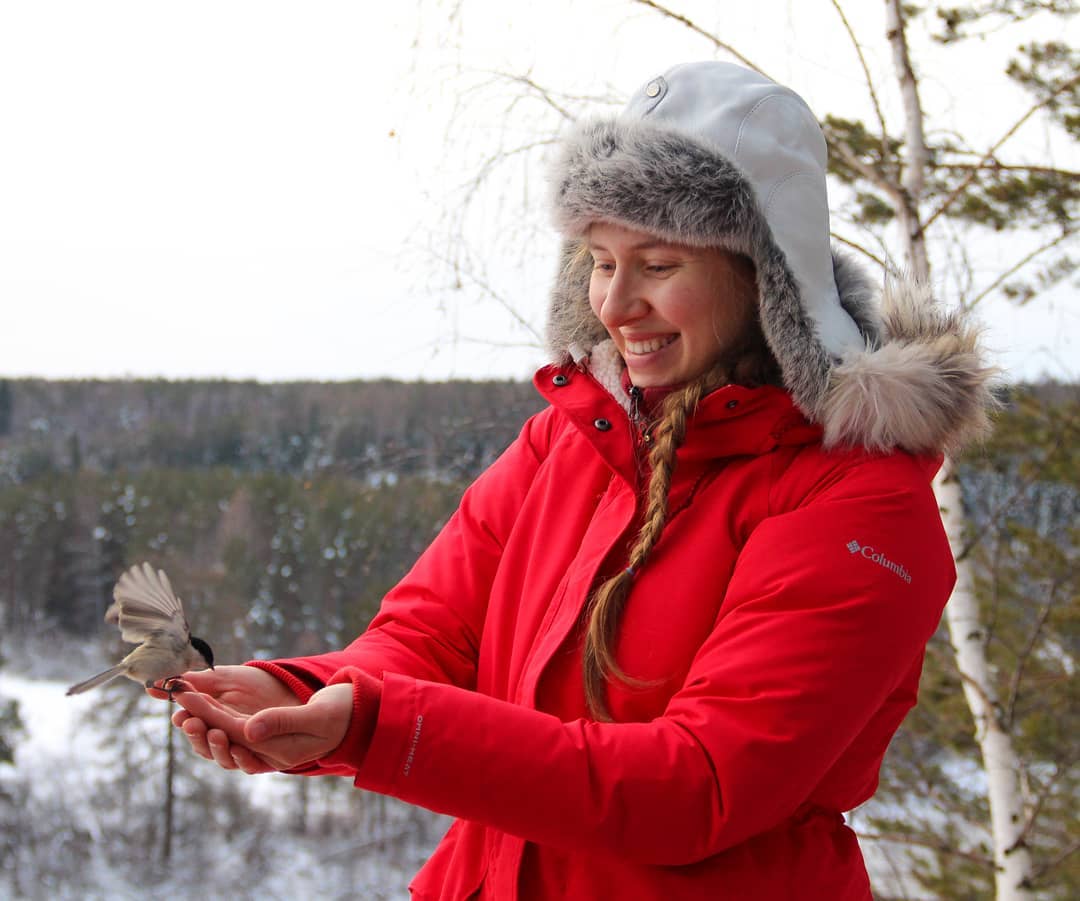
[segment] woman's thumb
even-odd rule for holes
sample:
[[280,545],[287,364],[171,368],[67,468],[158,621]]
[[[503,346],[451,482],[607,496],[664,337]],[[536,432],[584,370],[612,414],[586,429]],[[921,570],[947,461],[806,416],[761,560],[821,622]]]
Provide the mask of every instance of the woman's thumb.
[[303,706],[297,707],[279,707],[266,709],[255,714],[247,723],[245,727],[245,738],[252,743],[258,743],[277,736],[304,731],[303,722],[305,711]]

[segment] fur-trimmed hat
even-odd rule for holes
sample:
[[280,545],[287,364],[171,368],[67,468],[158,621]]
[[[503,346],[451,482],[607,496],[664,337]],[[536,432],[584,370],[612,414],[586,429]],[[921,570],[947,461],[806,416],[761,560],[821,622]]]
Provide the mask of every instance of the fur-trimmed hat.
[[816,118],[799,95],[748,69],[719,61],[679,65],[644,84],[618,118],[588,122],[572,131],[553,170],[555,221],[566,240],[553,294],[547,332],[551,350],[559,361],[587,354],[609,337],[588,303],[589,262],[576,253],[591,222],[606,221],[641,230],[681,244],[724,248],[748,256],[756,268],[762,329],[793,398],[807,416],[825,427],[826,443],[919,451],[952,450],[985,427],[989,370],[978,357],[975,332],[956,317],[941,316],[926,291],[913,283],[892,285],[881,309],[872,283],[862,269],[831,248],[826,183],[827,147]]

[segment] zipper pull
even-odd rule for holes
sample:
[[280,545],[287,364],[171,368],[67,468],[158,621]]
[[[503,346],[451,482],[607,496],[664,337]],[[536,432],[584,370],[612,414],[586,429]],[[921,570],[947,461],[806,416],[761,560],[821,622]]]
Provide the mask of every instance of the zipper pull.
[[651,445],[653,440],[648,427],[641,414],[640,405],[643,395],[642,389],[635,385],[631,385],[628,392],[631,399],[631,420],[635,426],[641,438],[642,443],[647,447]]
[[632,402],[631,407],[631,418],[635,424],[640,423],[640,402],[642,395],[641,389],[635,385],[631,385],[628,392]]

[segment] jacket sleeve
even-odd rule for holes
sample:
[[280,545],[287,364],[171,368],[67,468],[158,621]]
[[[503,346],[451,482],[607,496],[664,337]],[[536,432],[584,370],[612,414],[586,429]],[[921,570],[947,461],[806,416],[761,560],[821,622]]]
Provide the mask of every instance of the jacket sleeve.
[[490,590],[506,539],[550,442],[554,413],[550,408],[529,419],[511,446],[467,489],[455,513],[404,578],[385,597],[368,630],[343,650],[315,656],[254,663],[280,677],[303,699],[328,682],[336,671],[351,666],[380,677],[387,672],[469,688],[474,686],[478,649]]
[[[913,460],[899,455],[856,467],[797,510],[765,519],[750,536],[739,557],[715,627],[698,652],[686,680],[661,717],[646,723],[570,722],[451,686],[391,673],[386,675],[374,737],[357,769],[356,784],[443,812],[475,820],[539,843],[631,855],[645,864],[678,865],[701,860],[790,818],[920,660],[954,581],[954,569],[933,494]],[[869,556],[852,550],[854,545],[875,549]],[[887,558],[904,572],[882,565]]]

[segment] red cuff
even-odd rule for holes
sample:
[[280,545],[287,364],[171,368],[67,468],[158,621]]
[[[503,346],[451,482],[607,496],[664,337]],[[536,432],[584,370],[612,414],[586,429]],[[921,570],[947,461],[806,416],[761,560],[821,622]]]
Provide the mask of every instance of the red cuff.
[[312,687],[291,670],[269,661],[261,660],[248,661],[245,665],[260,669],[269,673],[287,686],[296,696],[302,704],[307,702],[317,689]]
[[327,685],[351,683],[353,687],[353,707],[349,728],[340,745],[328,755],[317,762],[320,767],[347,766],[354,770],[360,767],[373,737],[377,722],[382,692],[382,681],[368,673],[354,667],[346,667],[333,674]]

